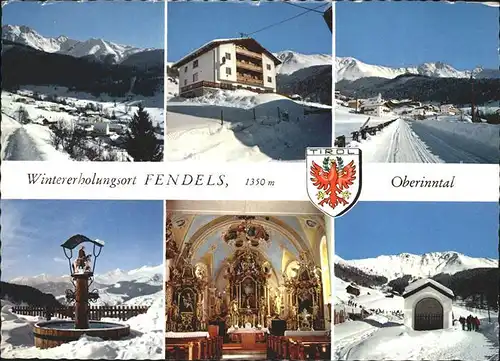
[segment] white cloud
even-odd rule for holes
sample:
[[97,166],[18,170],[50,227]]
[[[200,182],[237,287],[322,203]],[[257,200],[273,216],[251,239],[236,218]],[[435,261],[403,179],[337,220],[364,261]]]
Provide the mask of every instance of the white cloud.
[[[465,1],[465,3],[472,3],[484,5],[491,7],[499,7],[500,5],[497,3],[499,2],[489,1],[485,1],[481,2],[475,1]],[[458,2],[453,1],[444,1],[449,4],[453,4],[457,3]]]
[[61,263],[67,263],[68,261],[67,259],[63,259],[58,257],[55,257],[53,258],[54,262]]

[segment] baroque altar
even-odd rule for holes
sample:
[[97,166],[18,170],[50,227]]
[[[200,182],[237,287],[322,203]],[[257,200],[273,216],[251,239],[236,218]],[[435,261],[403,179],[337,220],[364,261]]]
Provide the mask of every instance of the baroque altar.
[[299,255],[298,266],[293,276],[284,275],[285,286],[287,291],[288,303],[287,329],[292,330],[304,331],[325,330],[324,306],[321,273],[321,269],[312,262],[307,252],[303,252]]

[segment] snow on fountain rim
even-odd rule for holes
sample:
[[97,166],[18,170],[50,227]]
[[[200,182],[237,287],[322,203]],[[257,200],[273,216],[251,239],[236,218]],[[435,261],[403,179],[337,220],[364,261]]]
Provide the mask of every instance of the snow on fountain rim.
[[[125,328],[129,328],[130,330],[130,325],[126,324],[121,324],[112,322],[98,321],[89,321],[89,324],[101,324],[114,325],[117,327],[97,328],[75,329],[56,328],[52,328],[52,329],[68,331],[75,331],[79,332],[90,331],[103,330],[108,331],[121,330]],[[42,328],[45,326],[52,324],[65,324],[74,323],[74,321],[66,320],[51,320],[49,321],[44,321],[38,322],[33,326]]]

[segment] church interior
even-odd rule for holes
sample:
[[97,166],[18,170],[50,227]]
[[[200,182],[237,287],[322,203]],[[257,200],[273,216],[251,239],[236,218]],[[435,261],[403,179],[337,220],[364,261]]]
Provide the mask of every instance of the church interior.
[[232,359],[257,360],[281,359],[296,360],[331,360],[331,294],[329,254],[328,250],[329,220],[309,202],[253,202],[167,201],[166,234],[166,360],[228,360]]

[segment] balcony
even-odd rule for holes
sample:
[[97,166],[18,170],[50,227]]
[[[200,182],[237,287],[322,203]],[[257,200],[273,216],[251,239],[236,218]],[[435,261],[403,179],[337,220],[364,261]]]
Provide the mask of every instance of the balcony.
[[263,70],[262,66],[252,63],[241,61],[237,60],[236,63],[237,68],[240,68],[257,72],[262,73],[263,71]]
[[262,54],[253,52],[241,47],[236,46],[236,52],[237,56],[238,54],[246,56],[252,58],[260,60],[262,60]]
[[257,79],[245,76],[239,75],[237,77],[237,82],[239,83],[258,86],[264,87],[264,84],[262,79]]

